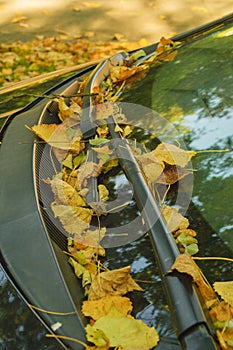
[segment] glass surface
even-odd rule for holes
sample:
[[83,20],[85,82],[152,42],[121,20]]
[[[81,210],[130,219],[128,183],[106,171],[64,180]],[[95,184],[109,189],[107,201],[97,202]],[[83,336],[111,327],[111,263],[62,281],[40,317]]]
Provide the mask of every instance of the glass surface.
[[[147,76],[122,95],[123,101],[134,103],[148,107],[156,111],[174,125],[183,139],[187,148],[193,150],[232,149],[233,107],[231,94],[233,83],[231,36],[226,36],[230,32],[219,31],[195,42],[181,47],[176,58],[173,62],[166,62],[158,67],[152,67]],[[197,231],[200,251],[197,256],[232,256],[233,244],[232,200],[233,196],[232,153],[207,153],[199,153],[193,160],[193,168],[199,170],[194,172],[194,189],[192,199],[187,215],[193,229]],[[162,336],[175,337],[170,315],[168,310],[158,269],[155,263],[148,237],[146,236],[126,246],[108,250],[108,263],[111,269],[131,265],[134,276],[145,290],[144,296],[134,294],[136,308],[134,311],[136,315],[150,325],[154,325]],[[63,348],[54,340],[45,338],[45,329],[19,298],[0,270],[1,313],[0,318],[0,345],[3,350],[59,350]],[[232,264],[227,262],[212,261],[199,264],[211,282],[232,279]],[[127,186],[127,181],[122,174],[117,174],[111,179],[113,188],[116,192],[119,185]],[[150,134],[162,137],[158,132],[156,120],[152,121],[149,126]],[[141,133],[139,138],[144,138],[147,147],[151,146],[146,134]],[[144,115],[139,123],[144,127],[145,121]]]

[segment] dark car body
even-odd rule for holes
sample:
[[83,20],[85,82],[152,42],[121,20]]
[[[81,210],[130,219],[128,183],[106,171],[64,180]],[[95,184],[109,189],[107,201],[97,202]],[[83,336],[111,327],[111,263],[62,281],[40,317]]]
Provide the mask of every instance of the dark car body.
[[[232,123],[233,105],[232,101],[233,73],[232,58],[233,16],[230,15],[215,22],[173,38],[181,43],[174,61],[164,61],[158,66],[152,66],[145,76],[123,91],[120,97],[122,103],[130,104],[142,107],[136,118],[137,130],[132,137],[139,138],[150,150],[156,137],[165,142],[177,139],[185,144],[188,150],[209,152],[199,153],[193,161],[193,188],[185,188],[179,204],[180,210],[186,212],[192,227],[198,233],[199,251],[198,256],[232,258],[233,247],[232,216],[232,190],[233,186],[232,167]],[[42,120],[48,120],[54,111],[44,95],[63,94],[68,96],[76,91],[77,85],[83,76],[90,75],[97,65],[92,63],[83,67],[79,67],[75,73],[62,72],[44,82],[38,78],[37,82],[1,89],[2,100],[0,104],[1,112],[6,118],[2,127],[1,166],[1,257],[3,269],[20,296],[46,327],[50,330],[51,325],[57,322],[62,324],[61,334],[85,341],[85,334],[83,326],[86,322],[80,311],[83,295],[79,282],[74,275],[62,250],[64,243],[59,241],[53,224],[46,222],[46,218],[40,213],[38,196],[35,192],[35,186],[38,169],[39,149],[34,147],[34,135],[24,128],[25,124],[31,126]],[[181,349],[172,326],[171,317],[167,309],[160,274],[147,238],[143,237],[133,242],[110,250],[109,256],[115,269],[131,263],[133,272],[139,280],[153,280],[154,284],[145,286],[146,298],[136,298],[136,316],[150,325],[154,325],[160,332],[161,338],[158,349]],[[210,282],[232,280],[232,263],[215,260],[199,263]],[[3,349],[22,348],[29,349],[26,336],[21,339],[20,328],[31,316],[25,313],[25,320],[16,321],[15,327],[18,327],[17,343],[10,341],[5,326],[2,343]],[[61,346],[73,349],[82,349],[79,344],[69,341],[60,341],[60,345],[41,340],[44,331],[39,328],[38,334],[31,333],[30,337],[38,337],[39,341],[34,341],[33,349],[45,349],[57,349]],[[34,310],[32,306],[43,305],[43,309],[75,313],[67,316],[49,314]],[[126,178],[121,178],[118,183],[115,178],[115,192],[121,185],[127,192]],[[150,58],[156,48],[157,44],[145,48],[146,58]],[[189,348],[200,349],[200,345],[187,335],[186,341],[190,340]],[[42,95],[26,105],[27,93]],[[4,282],[2,288],[3,296],[10,292]],[[3,308],[11,303],[5,295]],[[8,316],[6,312],[1,320],[4,325],[7,321]],[[151,110],[156,111],[156,115],[148,116]],[[184,182],[182,186],[189,186],[190,182]],[[160,126],[165,119],[168,124]],[[46,170],[44,176],[49,174],[50,170]],[[18,110],[12,113],[6,110]]]

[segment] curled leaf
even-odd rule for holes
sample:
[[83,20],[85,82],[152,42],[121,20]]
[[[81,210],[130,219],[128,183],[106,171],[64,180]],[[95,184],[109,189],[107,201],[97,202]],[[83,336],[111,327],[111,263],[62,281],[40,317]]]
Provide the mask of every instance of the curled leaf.
[[106,296],[119,295],[123,295],[131,291],[136,290],[141,291],[143,290],[133,279],[130,274],[130,266],[129,266],[115,270],[103,272],[97,275],[93,281],[90,290],[88,300],[95,300],[100,299]]
[[175,209],[169,206],[165,206],[161,211],[162,211],[162,214],[166,222],[168,229],[172,232],[173,232],[179,229],[184,229],[188,228],[189,224],[189,222],[187,218],[186,218],[182,215]]
[[166,143],[162,143],[157,146],[155,150],[152,151],[152,154],[159,160],[167,163],[171,165],[177,165],[181,167],[185,167],[193,156],[197,153],[193,151],[186,151],[174,145]]

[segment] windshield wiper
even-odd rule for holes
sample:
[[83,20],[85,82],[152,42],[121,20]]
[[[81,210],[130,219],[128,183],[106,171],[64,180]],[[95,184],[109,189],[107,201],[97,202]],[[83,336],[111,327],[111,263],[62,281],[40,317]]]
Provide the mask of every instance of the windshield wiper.
[[[122,167],[128,179],[133,186],[135,199],[147,227],[149,235],[151,239],[154,253],[166,291],[168,301],[173,318],[174,326],[179,340],[183,349],[190,350],[214,350],[218,349],[212,330],[201,305],[201,301],[190,277],[180,273],[167,274],[179,253],[177,246],[163,219],[157,203],[140,169],[128,142],[120,133],[115,131],[116,123],[112,115],[107,118],[108,127],[112,138],[112,142]],[[99,64],[90,77],[87,83],[87,88],[91,95],[93,86],[98,86],[109,73],[111,65],[116,64],[126,58],[126,54],[122,53],[114,56],[111,60],[107,60]],[[96,125],[95,122],[91,97],[84,97],[84,106],[86,110],[82,117],[81,127],[85,138],[89,138],[94,137]],[[92,184],[96,187],[96,183]]]

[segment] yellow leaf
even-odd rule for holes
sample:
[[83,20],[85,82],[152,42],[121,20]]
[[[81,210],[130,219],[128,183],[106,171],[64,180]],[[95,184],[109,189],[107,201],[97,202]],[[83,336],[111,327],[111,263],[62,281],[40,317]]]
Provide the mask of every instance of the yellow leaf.
[[137,156],[137,158],[141,164],[143,171],[148,180],[152,182],[155,182],[159,177],[162,173],[164,169],[164,164],[155,157],[152,152],[148,152],[150,153],[146,153],[139,156]]
[[14,17],[11,21],[11,23],[18,23],[27,19],[29,18],[25,16],[17,16],[19,17]]
[[112,154],[113,152],[114,151],[110,150],[108,145],[104,145],[106,146],[98,147],[92,147],[93,150],[98,153],[107,154]]
[[196,153],[195,151],[186,151],[174,145],[166,143],[162,143],[157,146],[155,150],[152,151],[152,154],[159,160],[167,163],[171,165],[177,165],[181,167],[185,167],[190,160]]
[[100,163],[88,162],[84,162],[86,163],[81,164],[77,171],[78,175],[78,182],[80,187],[87,186],[87,179],[91,177],[97,177],[100,173],[102,169],[102,165],[100,161]]
[[130,291],[136,290],[143,291],[143,290],[133,279],[130,274],[130,266],[129,266],[115,270],[103,272],[97,275],[93,281],[91,285],[88,300],[95,300],[100,299],[106,296],[115,295],[123,295]]
[[106,316],[102,317],[95,322],[93,326],[89,325],[86,325],[87,339],[97,345],[102,340],[102,336],[98,337],[95,335],[101,330],[105,337],[109,339],[109,343],[110,347],[116,347],[122,350],[148,350],[156,346],[159,340],[159,336],[154,327],[149,327],[144,323],[140,320],[135,319],[131,317],[126,317],[116,310],[115,306],[112,306],[109,312]]
[[107,296],[97,300],[84,301],[82,305],[82,311],[85,316],[90,317],[95,320],[97,320],[102,317],[106,315],[107,315],[111,308],[112,304],[114,304],[117,310],[123,314],[125,316],[126,316],[131,313],[132,309],[132,303],[129,298],[120,296]]
[[99,186],[98,184],[98,188],[100,199],[104,201],[105,201],[109,199],[109,192],[105,185],[101,184]]
[[67,205],[74,207],[85,206],[86,204],[85,200],[83,199],[73,187],[64,181],[61,180],[55,177],[54,179],[50,180],[50,184],[53,192],[55,196],[56,203]]
[[173,232],[179,229],[184,229],[188,228],[189,224],[189,222],[187,218],[186,218],[182,215],[175,209],[169,206],[165,206],[161,211],[164,218],[168,227],[169,231]]
[[[100,255],[104,255],[104,250],[100,245],[101,240],[102,240],[105,235],[106,231],[106,228],[104,227],[100,228],[102,229],[90,230],[86,230],[84,233],[82,230],[81,234],[77,233],[74,237],[74,241],[79,243],[80,244],[91,247],[95,247],[99,248],[99,251]],[[89,210],[91,209],[86,209]]]
[[221,297],[224,301],[228,303],[233,307],[233,281],[228,281],[224,282],[216,282],[213,284],[214,288],[214,289]]
[[127,67],[125,66],[114,66],[113,68],[112,66],[110,73],[110,77],[113,82],[119,82],[127,79],[131,77],[135,74],[139,72],[144,70],[144,67],[140,66]]
[[92,218],[93,212],[91,209],[80,207],[73,207],[66,205],[60,204],[56,204],[54,201],[51,205],[51,207],[53,211],[55,217],[58,217],[64,228],[68,233],[80,235],[83,231],[89,227],[90,222]]

